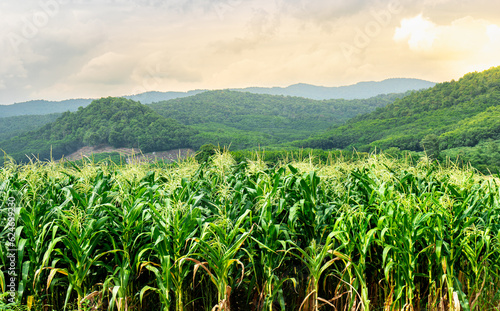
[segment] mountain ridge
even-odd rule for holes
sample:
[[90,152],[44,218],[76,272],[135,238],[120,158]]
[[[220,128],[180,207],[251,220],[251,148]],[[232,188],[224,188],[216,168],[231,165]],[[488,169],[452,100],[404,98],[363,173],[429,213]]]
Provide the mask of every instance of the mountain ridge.
[[[261,94],[289,96],[294,96],[317,100],[340,99],[365,99],[379,95],[395,93],[403,93],[410,90],[417,90],[435,85],[435,83],[419,79],[405,78],[392,78],[379,81],[367,81],[361,82],[351,85],[332,87],[318,86],[305,83],[297,83],[284,88],[280,87],[272,87],[268,88],[262,87],[234,88],[229,88],[228,90]],[[68,111],[77,111],[78,107],[85,107],[91,103],[94,99],[83,99],[69,99],[60,101],[34,100],[6,105],[0,105],[0,118],[7,117],[25,115],[41,115],[53,113],[60,113]],[[179,98],[193,96],[210,90],[192,90],[185,92],[180,92],[170,91],[166,92],[152,91],[134,95],[118,96],[146,104]]]
[[[42,115],[54,113],[62,113],[68,111],[72,112],[77,111],[79,107],[86,107],[93,101],[99,99],[84,99],[79,98],[75,99],[70,99],[59,101],[37,100],[33,100],[25,102],[16,103],[9,105],[0,105],[0,118],[27,115]],[[159,92],[155,91],[147,92],[135,95],[119,96],[122,98],[130,99],[135,101],[139,101],[144,104],[153,103],[151,102],[185,97],[192,96],[207,91],[205,90],[192,90],[194,91],[182,92]]]
[[413,90],[418,90],[433,87],[436,83],[420,79],[408,78],[390,78],[379,81],[364,81],[349,85],[333,87],[320,86],[304,83],[299,83],[284,87],[272,87],[268,88],[262,87],[255,87],[232,89],[230,90],[243,91],[260,94],[291,96],[298,96],[317,100],[338,99],[365,99],[383,94],[402,93]]

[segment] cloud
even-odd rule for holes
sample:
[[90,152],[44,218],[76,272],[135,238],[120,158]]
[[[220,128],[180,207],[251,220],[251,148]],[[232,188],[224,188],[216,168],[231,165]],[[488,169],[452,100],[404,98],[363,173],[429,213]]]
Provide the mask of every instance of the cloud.
[[400,27],[396,28],[393,39],[397,42],[406,42],[411,51],[448,59],[461,59],[465,57],[469,57],[479,53],[490,45],[491,41],[498,37],[498,26],[485,20],[466,17],[454,20],[447,25],[439,25],[424,17],[421,14],[415,17],[401,20]]
[[280,23],[279,16],[274,15],[263,9],[254,9],[251,17],[244,27],[245,31],[243,35],[229,40],[221,40],[211,44],[217,54],[225,54],[230,53],[239,54],[243,52],[243,51],[255,49],[261,44],[272,39],[276,35],[279,30]]
[[349,1],[337,0],[330,1],[316,0],[281,0],[282,5],[282,9],[286,12],[299,19],[319,24],[327,23],[339,19],[348,17],[359,13],[371,5],[370,1],[356,0]]
[[108,52],[92,59],[80,69],[80,71],[71,79],[75,82],[79,83],[104,84],[121,84],[127,82],[131,73],[134,61],[125,55],[112,52]]
[[401,26],[397,28],[394,35],[394,39],[397,41],[407,41],[410,49],[417,51],[430,51],[435,40],[438,35],[439,29],[438,31],[437,26],[428,19],[425,19],[421,14],[411,19],[403,19],[401,22]]
[[[469,71],[497,65],[500,46],[500,22],[498,2],[487,0],[418,0],[356,0],[352,1],[334,0],[29,0],[17,1],[0,1],[0,97],[2,103],[41,98],[56,99],[130,94],[136,91],[159,91],[240,87],[285,85],[301,82],[332,86],[393,77],[416,77],[436,81],[455,78]],[[32,38],[23,37],[28,23],[40,12],[50,15]],[[348,61],[339,45],[344,43],[354,47],[353,61]],[[10,32],[25,38],[15,52],[9,39]],[[43,4],[56,2],[62,5],[51,15],[45,12]],[[392,2],[399,9],[390,11]]]
[[195,57],[192,53],[186,52],[186,54],[169,53],[168,51],[159,51],[144,57],[134,70],[133,76],[136,81],[141,81],[147,79],[155,80],[159,83],[163,80],[174,80],[180,82],[198,82],[202,79],[199,71],[189,65],[196,61]]
[[489,38],[491,44],[500,44],[500,27],[496,25],[489,25],[487,28],[487,34]]

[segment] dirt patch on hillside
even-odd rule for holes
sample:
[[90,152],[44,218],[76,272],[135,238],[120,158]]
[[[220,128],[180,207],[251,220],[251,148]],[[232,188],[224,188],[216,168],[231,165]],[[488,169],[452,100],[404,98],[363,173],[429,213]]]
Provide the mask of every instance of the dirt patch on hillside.
[[147,153],[149,154],[136,154],[127,158],[127,163],[131,163],[129,161],[152,162],[160,160],[167,161],[175,161],[179,159],[184,159],[190,156],[195,156],[195,151],[191,149],[175,149],[173,150],[166,151]]
[[92,147],[86,146],[81,148],[75,152],[69,155],[64,157],[66,159],[72,161],[80,160],[84,157],[90,157],[94,154],[105,153],[111,153],[116,152],[126,157],[131,156],[135,154],[139,154],[142,152],[138,149],[126,148],[116,148],[109,146],[104,146]]
[[110,146],[106,146],[90,147],[86,146],[81,148],[75,152],[63,158],[71,161],[75,161],[80,160],[84,157],[91,158],[92,154],[107,153],[118,153],[130,160],[135,161],[148,161],[162,160],[175,161],[181,158],[185,158],[194,155],[195,151],[191,149],[175,149],[167,151],[153,152],[144,155],[140,149],[126,148],[115,148]]

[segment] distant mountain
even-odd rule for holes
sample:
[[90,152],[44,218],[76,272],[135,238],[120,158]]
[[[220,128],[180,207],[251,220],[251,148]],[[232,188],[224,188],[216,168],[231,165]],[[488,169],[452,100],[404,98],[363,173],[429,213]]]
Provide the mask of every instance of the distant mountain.
[[434,141],[435,146],[442,150],[465,146],[472,147],[481,142],[500,139],[500,67],[495,67],[480,73],[476,72],[467,74],[458,81],[441,83],[429,89],[413,93],[371,113],[359,116],[351,120],[301,144],[303,146],[327,149],[337,148],[341,149],[354,147],[362,151],[367,151],[374,148],[383,149],[394,147],[402,150],[423,151],[422,141],[428,134]]
[[[297,84],[284,88],[278,87],[268,88],[254,87],[231,90],[260,94],[294,96],[318,100],[331,99],[365,99],[383,94],[402,93],[412,90],[417,90],[432,87],[435,83],[417,79],[390,79],[379,82],[361,82],[354,85],[338,87],[325,87],[306,84]],[[77,111],[78,107],[85,107],[91,103],[93,99],[68,99],[70,100],[58,101],[37,100],[7,105],[0,105],[0,118],[23,115],[41,115],[53,113],[60,113],[68,111]],[[158,92],[154,91],[135,95],[123,96],[122,97],[146,104],[174,99],[187,97],[196,95],[208,91],[206,90],[194,90],[186,92]]]
[[330,99],[365,99],[383,94],[402,93],[413,90],[427,89],[434,86],[436,83],[418,79],[395,78],[393,79],[388,79],[378,82],[361,82],[353,85],[337,87],[330,87],[316,86],[308,84],[296,84],[284,88],[278,87],[267,88],[255,87],[236,89],[231,90],[263,94],[291,96],[296,96],[319,100]]
[[55,113],[59,113],[67,111],[76,111],[80,106],[84,107],[91,103],[93,99],[70,99],[68,100],[60,101],[56,101],[36,100],[8,105],[0,105],[0,118],[25,115],[42,115]]
[[158,102],[172,99],[181,98],[193,96],[204,92],[208,90],[193,90],[186,92],[159,92],[155,91],[138,94],[137,95],[123,96],[125,98],[140,102],[143,104],[150,104],[154,102]]
[[[42,115],[54,113],[60,113],[68,111],[72,112],[77,111],[79,107],[86,107],[95,99],[68,99],[70,100],[56,101],[36,100],[8,105],[0,105],[0,118],[25,115]],[[193,90],[195,91],[183,92],[148,92],[140,94],[127,96],[123,96],[123,98],[139,101],[143,104],[149,104],[155,102],[166,100],[191,96],[204,92],[204,90]]]
[[93,101],[90,105],[75,112],[66,112],[53,123],[47,124],[40,129],[23,134],[0,143],[0,148],[17,161],[26,161],[26,155],[36,155],[43,160],[50,157],[58,159],[75,151],[84,146],[94,146],[107,145],[117,148],[127,147],[140,149],[145,152],[160,150],[167,150],[188,147],[188,141],[191,136],[196,135],[197,131],[181,124],[176,120],[164,118],[147,106],[128,99],[108,97]]

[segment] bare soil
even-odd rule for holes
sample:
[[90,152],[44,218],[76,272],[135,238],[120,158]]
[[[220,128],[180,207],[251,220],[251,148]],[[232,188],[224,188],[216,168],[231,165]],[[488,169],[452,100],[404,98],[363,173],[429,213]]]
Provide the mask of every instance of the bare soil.
[[127,158],[131,159],[135,161],[145,161],[164,160],[175,161],[179,159],[186,158],[187,156],[194,155],[195,151],[191,149],[176,149],[165,151],[158,151],[146,154],[143,154],[140,149],[126,148],[115,148],[110,146],[106,146],[90,147],[86,146],[81,148],[75,152],[65,157],[65,159],[72,161],[80,160],[84,157],[90,158],[92,154],[107,153],[112,153],[116,152],[122,155]]

